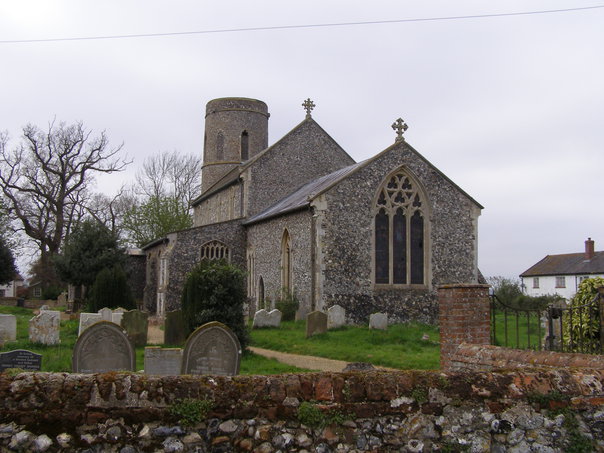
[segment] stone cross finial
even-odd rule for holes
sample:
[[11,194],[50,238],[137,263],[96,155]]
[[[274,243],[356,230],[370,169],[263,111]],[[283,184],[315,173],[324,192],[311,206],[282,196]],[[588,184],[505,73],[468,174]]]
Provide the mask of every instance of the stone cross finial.
[[408,125],[401,119],[403,118],[399,118],[392,124],[392,128],[396,131],[397,135],[395,142],[402,141],[404,141],[403,134],[408,128]]
[[306,111],[306,118],[311,118],[311,111],[314,109],[315,105],[313,101],[309,98],[308,99],[304,101],[302,105]]

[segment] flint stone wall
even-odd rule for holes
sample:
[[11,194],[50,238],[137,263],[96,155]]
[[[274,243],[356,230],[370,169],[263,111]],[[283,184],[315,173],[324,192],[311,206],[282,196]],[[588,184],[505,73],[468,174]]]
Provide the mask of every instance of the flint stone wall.
[[151,248],[147,264],[147,285],[145,289],[145,307],[152,313],[156,312],[157,280],[157,273],[159,269],[159,256],[158,251],[163,251],[168,259],[168,281],[165,293],[165,312],[181,309],[180,300],[187,275],[200,260],[200,250],[202,245],[213,240],[221,241],[229,247],[231,254],[231,263],[245,270],[246,232],[237,219],[236,221],[226,222],[188,229],[168,234],[168,243],[163,243]]
[[[589,442],[590,436],[600,449],[604,448],[604,370],[524,370],[512,371],[444,373],[435,371],[367,372],[292,374],[276,376],[196,376],[162,377],[114,373],[91,375],[59,373],[23,373],[13,376],[0,373],[0,445],[26,449],[36,442],[49,444],[47,451],[58,451],[61,442],[77,452],[92,447],[100,451],[119,451],[123,448],[172,451],[220,451],[221,446],[239,451],[336,451],[499,451],[538,451],[561,452],[578,439]],[[214,403],[205,420],[191,427],[181,426],[169,408],[183,398],[207,399]],[[311,400],[321,412],[347,414],[342,424],[314,430],[302,424],[296,414],[300,404]],[[566,409],[562,416],[550,409]]]
[[[325,193],[317,203],[318,222],[317,229],[320,233],[321,253],[324,259],[322,298],[326,307],[338,304],[346,309],[347,317],[358,323],[366,323],[371,313],[378,312],[387,313],[392,322],[419,321],[433,323],[437,322],[438,309],[436,289],[438,285],[477,281],[476,246],[476,220],[479,214],[479,207],[447,178],[432,166],[405,142],[401,142],[381,154],[371,163],[345,179]],[[426,289],[382,289],[373,286],[371,273],[373,232],[373,218],[371,214],[375,195],[380,185],[388,174],[402,166],[418,180],[427,195],[425,205],[429,210],[429,240],[425,241],[430,250],[428,257],[430,264],[426,277],[428,285]]]

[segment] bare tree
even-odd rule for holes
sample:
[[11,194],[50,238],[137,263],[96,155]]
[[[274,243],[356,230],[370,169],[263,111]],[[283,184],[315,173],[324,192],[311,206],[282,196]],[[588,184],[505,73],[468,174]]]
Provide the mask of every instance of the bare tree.
[[88,188],[96,173],[110,173],[123,170],[129,162],[118,156],[122,146],[110,148],[105,131],[96,137],[79,122],[74,124],[61,123],[56,126],[53,120],[45,131],[31,124],[24,127],[21,144],[9,151],[7,133],[0,133],[0,182],[11,213],[16,219],[20,229],[35,242],[40,252],[40,261],[42,265],[49,264],[51,256],[58,252],[66,235],[83,214],[83,208],[89,200]]
[[201,186],[201,160],[199,156],[179,154],[175,151],[170,152],[164,151],[145,160],[142,169],[137,173],[135,191],[145,199],[144,201],[151,199],[174,198],[189,210],[191,202],[199,195]]

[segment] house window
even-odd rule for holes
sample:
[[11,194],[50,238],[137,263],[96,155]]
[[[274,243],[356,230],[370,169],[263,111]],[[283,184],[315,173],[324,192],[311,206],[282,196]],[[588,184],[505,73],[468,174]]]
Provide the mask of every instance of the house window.
[[284,289],[291,290],[291,242],[289,233],[286,228],[283,234],[282,238],[281,249],[281,287]]
[[555,282],[555,287],[558,288],[564,288],[566,287],[565,278],[564,276],[557,276]]
[[534,277],[533,280],[533,287],[534,289],[538,289],[539,287],[539,279],[538,277]]
[[213,240],[206,243],[202,245],[200,255],[200,260],[215,260],[224,259],[230,262],[230,249],[223,243],[217,240]]
[[40,298],[42,295],[42,289],[39,287],[35,287],[33,290],[33,297]]
[[376,284],[403,285],[425,285],[425,280],[426,246],[425,248],[426,229],[424,199],[420,192],[416,183],[404,172],[400,171],[385,180],[380,187],[374,207],[374,278]]
[[248,160],[249,156],[249,138],[248,133],[247,131],[243,131],[241,135],[241,161],[245,161]]
[[6,292],[5,289],[0,289],[0,297],[5,297]]

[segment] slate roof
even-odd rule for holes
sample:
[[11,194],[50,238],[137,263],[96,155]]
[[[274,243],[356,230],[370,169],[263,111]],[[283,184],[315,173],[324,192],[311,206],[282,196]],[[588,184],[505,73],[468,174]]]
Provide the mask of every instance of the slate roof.
[[310,205],[310,201],[318,194],[327,188],[336,183],[350,174],[366,162],[363,161],[335,171],[329,174],[312,181],[304,185],[264,211],[252,217],[243,224],[247,225],[266,220],[283,214],[301,209]]
[[577,253],[554,255],[548,255],[540,261],[522,273],[520,277],[559,275],[597,274],[604,274],[604,251],[594,252],[594,257],[590,260],[585,260],[585,253]]

